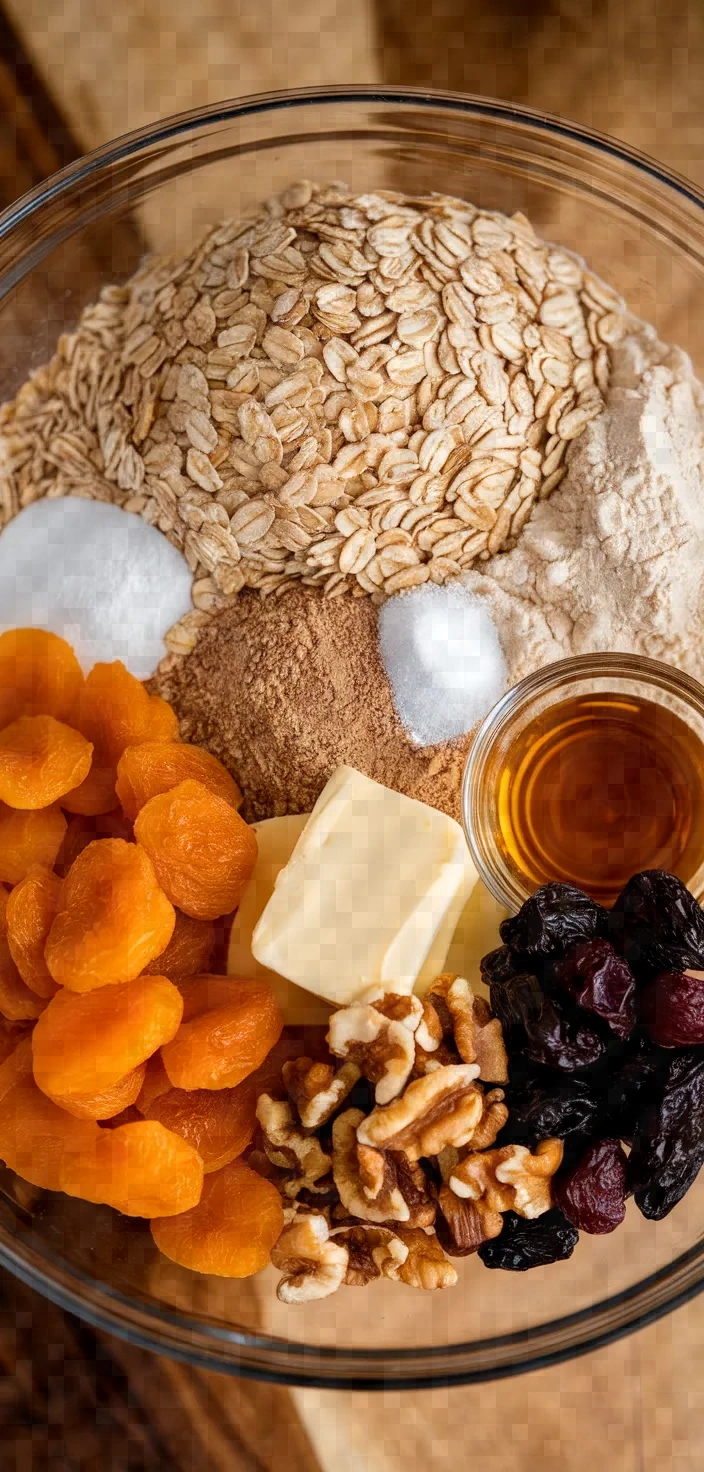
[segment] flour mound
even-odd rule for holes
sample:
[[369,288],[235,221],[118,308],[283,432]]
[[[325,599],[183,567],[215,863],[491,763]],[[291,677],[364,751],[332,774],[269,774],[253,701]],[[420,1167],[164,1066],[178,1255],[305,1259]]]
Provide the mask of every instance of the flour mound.
[[574,655],[607,651],[631,652],[663,660],[704,681],[704,392],[685,353],[662,346],[653,329],[634,320],[628,336],[614,353],[613,374],[605,410],[570,447],[566,477],[550,499],[538,505],[515,549],[462,576],[463,585],[488,602],[508,664],[510,685],[549,662]]

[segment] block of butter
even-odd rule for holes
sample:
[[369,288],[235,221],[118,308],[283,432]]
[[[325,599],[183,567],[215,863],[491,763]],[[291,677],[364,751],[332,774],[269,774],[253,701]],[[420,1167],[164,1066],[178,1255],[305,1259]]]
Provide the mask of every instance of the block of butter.
[[253,932],[252,953],[263,966],[341,1006],[357,999],[367,988],[383,984],[389,990],[410,993],[429,959],[434,961],[439,939],[446,949],[476,876],[460,826],[445,814],[374,782],[351,767],[341,766],[334,772],[320,796],[290,858],[277,877],[274,890]]
[[273,892],[278,874],[287,863],[310,815],[305,814],[276,817],[252,824],[257,838],[258,849],[255,867],[245,888],[231,929],[228,952],[227,972],[231,976],[266,980],[273,990],[287,1025],[326,1024],[331,1010],[329,1003],[294,984],[258,961],[253,955],[251,947],[253,931]]

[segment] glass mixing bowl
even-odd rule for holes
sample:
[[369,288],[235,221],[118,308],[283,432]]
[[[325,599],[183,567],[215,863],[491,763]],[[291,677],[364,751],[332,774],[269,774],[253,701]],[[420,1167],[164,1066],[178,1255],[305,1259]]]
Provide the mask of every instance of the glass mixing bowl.
[[[0,398],[8,397],[51,353],[54,342],[104,284],[127,277],[147,249],[185,243],[212,220],[237,213],[301,176],[345,180],[359,192],[389,186],[414,193],[439,190],[468,198],[484,208],[526,212],[541,233],[586,257],[664,337],[688,350],[704,371],[704,197],[684,181],[612,141],[545,116],[489,101],[421,91],[340,89],[250,98],[168,120],[112,143],[61,172],[0,216]],[[197,1365],[291,1383],[358,1388],[427,1386],[475,1381],[535,1368],[604,1344],[677,1306],[704,1287],[704,1184],[695,1188],[663,1223],[644,1222],[630,1202],[625,1225],[610,1237],[582,1237],[571,1260],[520,1276],[486,1270],[473,1258],[456,1260],[460,1281],[455,1290],[427,1295],[386,1281],[305,1307],[286,1308],[275,1299],[273,1269],[243,1283],[190,1274],[159,1257],[145,1223],[28,1186],[5,1170],[0,1175],[0,1262],[32,1286],[96,1325]]]

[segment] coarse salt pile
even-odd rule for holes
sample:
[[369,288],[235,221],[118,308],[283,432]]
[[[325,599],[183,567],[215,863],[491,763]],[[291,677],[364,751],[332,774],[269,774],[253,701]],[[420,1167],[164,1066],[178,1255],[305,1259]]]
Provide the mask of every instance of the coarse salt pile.
[[409,736],[418,746],[430,745],[462,736],[485,716],[506,686],[507,669],[494,622],[483,603],[460,586],[427,584],[388,600],[379,611],[379,637],[382,659],[389,679],[397,713]]
[[165,653],[164,637],[170,627],[191,607],[191,576],[184,557],[152,526],[115,506],[77,497],[39,500],[23,509],[0,534],[0,630],[22,626],[40,627],[68,639],[86,670],[97,661],[121,660],[135,677],[148,678]]

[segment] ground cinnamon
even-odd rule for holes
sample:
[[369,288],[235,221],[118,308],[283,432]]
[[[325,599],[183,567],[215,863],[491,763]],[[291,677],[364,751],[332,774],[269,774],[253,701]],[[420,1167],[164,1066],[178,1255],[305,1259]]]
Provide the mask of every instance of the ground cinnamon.
[[203,630],[193,653],[159,672],[153,686],[176,707],[183,738],[205,745],[226,764],[246,794],[242,815],[249,821],[277,815],[309,811],[335,767],[346,762],[370,777],[459,818],[461,777],[469,739],[418,749],[409,742],[394,711],[389,686],[378,652],[377,611],[369,600],[346,597],[325,600],[317,590],[294,585],[282,598],[262,600],[258,594],[245,590]]

